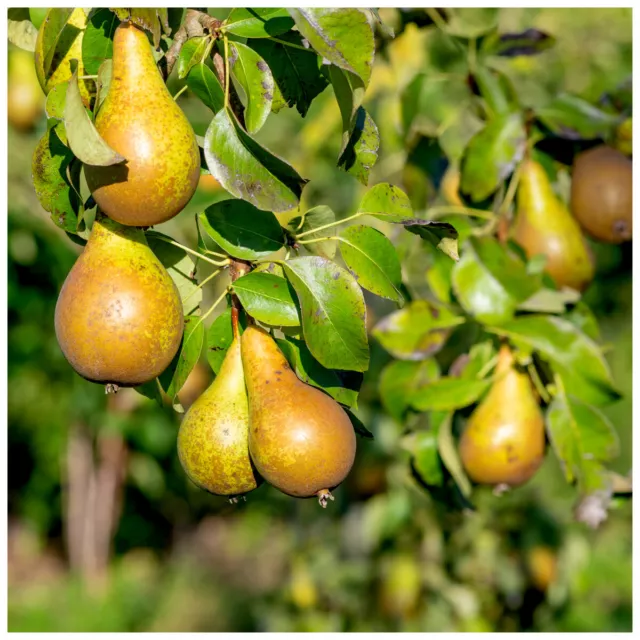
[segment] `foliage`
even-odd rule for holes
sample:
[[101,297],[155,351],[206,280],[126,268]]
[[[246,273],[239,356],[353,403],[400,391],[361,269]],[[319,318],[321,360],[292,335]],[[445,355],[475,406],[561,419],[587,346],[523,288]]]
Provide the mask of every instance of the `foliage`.
[[[61,474],[69,424],[81,422],[122,433],[131,452],[124,510],[115,539],[116,561],[111,589],[91,598],[70,577],[46,611],[33,599],[10,605],[11,626],[25,630],[487,630],[614,630],[630,628],[629,506],[614,496],[612,468],[626,474],[628,402],[608,406],[628,389],[620,325],[602,310],[625,309],[626,248],[593,246],[601,271],[585,296],[559,289],[543,274],[544,263],[495,237],[499,221],[511,215],[521,159],[532,149],[561,191],[575,153],[597,142],[611,141],[628,108],[618,101],[596,102],[631,70],[626,49],[612,64],[614,74],[585,68],[582,54],[562,47],[572,29],[554,29],[510,10],[381,10],[382,24],[373,11],[356,9],[211,9],[219,25],[186,38],[168,82],[199,133],[203,172],[210,172],[225,189],[213,197],[200,190],[178,220],[147,234],[149,243],[175,280],[191,322],[180,353],[155,386],[138,389],[163,407],[139,397],[130,416],[109,415],[102,392],[74,376],[59,352],[50,326],[56,294],[75,256],[64,233],[10,211],[10,445],[24,469],[11,465],[10,510],[34,523],[42,536],[57,537],[63,524]],[[182,475],[175,454],[175,409],[182,410],[180,392],[203,352],[215,372],[231,340],[230,310],[222,311],[207,328],[202,323],[228,295],[235,294],[245,312],[272,330],[298,376],[354,410],[375,439],[359,441],[359,463],[335,502],[333,519],[319,519],[309,504],[293,505],[267,487],[236,510],[195,490]],[[92,124],[108,89],[110,43],[120,12],[92,9],[81,46],[85,73],[99,78],[87,110],[74,75],[50,91],[33,161],[38,201],[55,225],[81,243],[88,235],[94,204],[81,178],[82,160],[102,165],[117,161]],[[489,387],[498,340],[508,339],[537,383],[547,417],[550,457],[532,484],[499,499],[468,482],[457,456],[456,441],[472,408]],[[418,611],[393,615],[375,594],[402,553],[420,565]],[[177,524],[200,521],[195,548],[209,564],[205,570],[179,554],[163,569],[153,557],[135,558],[135,546],[166,548]],[[187,13],[174,10],[129,10],[154,40],[161,69]],[[560,576],[546,596],[533,586],[525,563],[530,546],[549,545],[560,560]],[[254,270],[221,286],[209,263],[227,259],[248,261]],[[35,19],[27,12],[9,15],[11,41],[29,48]],[[460,168],[459,202],[453,205],[440,190],[446,167]],[[610,522],[595,534],[570,520],[577,484],[577,517],[597,526],[611,508]],[[609,606],[595,596],[605,574],[618,586]],[[583,86],[560,75],[573,62],[583,65]],[[228,58],[230,79],[220,75],[213,57]],[[55,612],[73,600],[76,604],[62,623]],[[63,9],[50,9],[55,24],[64,29]],[[202,572],[203,591],[193,590],[193,570]],[[251,550],[273,547],[272,563]],[[190,252],[168,243],[169,239],[192,243]],[[596,497],[597,519],[583,507]],[[220,555],[214,555],[207,534],[220,542]],[[119,612],[109,622],[98,612]],[[623,457],[616,462],[618,431]]]

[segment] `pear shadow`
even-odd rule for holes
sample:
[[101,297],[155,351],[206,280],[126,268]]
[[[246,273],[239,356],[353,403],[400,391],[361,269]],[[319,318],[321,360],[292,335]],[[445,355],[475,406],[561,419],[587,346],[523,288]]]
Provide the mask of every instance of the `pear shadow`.
[[92,193],[97,189],[119,183],[123,183],[128,181],[129,168],[125,163],[106,166],[102,166],[85,164],[85,177],[89,188]]

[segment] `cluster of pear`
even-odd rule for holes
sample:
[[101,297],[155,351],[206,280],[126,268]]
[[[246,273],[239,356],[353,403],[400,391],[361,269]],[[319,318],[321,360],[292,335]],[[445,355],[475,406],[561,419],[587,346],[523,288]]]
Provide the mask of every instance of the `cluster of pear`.
[[[632,161],[624,152],[606,145],[599,145],[577,155],[573,167],[571,187],[570,208],[556,195],[545,170],[541,164],[529,157],[523,162],[518,190],[516,218],[511,230],[511,236],[522,247],[529,258],[542,254],[546,256],[546,271],[559,287],[569,287],[583,292],[593,279],[595,271],[594,257],[582,231],[598,241],[606,243],[618,243],[632,239]],[[464,205],[459,194],[460,172],[451,164],[443,178],[440,188],[443,197],[454,206]]]
[[199,487],[213,494],[236,498],[255,489],[263,479],[287,495],[302,498],[317,496],[323,508],[333,498],[330,491],[343,481],[353,465],[356,449],[355,434],[350,420],[344,409],[332,398],[298,378],[270,334],[256,325],[249,325],[241,336],[237,332],[215,380],[189,409],[180,426],[178,437],[178,455],[186,474]]
[[513,487],[527,482],[535,473],[543,462],[546,444],[545,437],[544,419],[528,375],[518,370],[511,350],[506,343],[500,347],[495,374],[495,381],[487,394],[469,418],[459,444],[460,457],[468,476],[477,483]]
[[183,335],[184,319],[180,295],[172,279],[147,244],[142,227],[160,223],[178,214],[193,195],[198,183],[200,159],[195,135],[189,122],[168,91],[155,62],[151,45],[145,32],[126,21],[119,25],[114,34],[112,80],[106,97],[97,114],[95,125],[102,138],[125,159],[124,163],[106,167],[85,164],[84,169],[87,183],[98,206],[98,211],[86,246],[65,281],[56,305],[55,325],[58,341],[65,356],[78,373],[89,380],[117,387],[139,385],[154,379],[168,367],[178,350]]
[[595,270],[594,258],[583,234],[583,230],[596,240],[607,243],[618,243],[632,239],[632,161],[618,149],[601,145],[577,155],[573,166],[570,209],[558,198],[542,165],[529,157],[524,161],[518,190],[516,219],[512,231],[513,238],[521,245],[529,257],[541,254],[547,255],[546,271],[557,284],[583,292],[593,279]]

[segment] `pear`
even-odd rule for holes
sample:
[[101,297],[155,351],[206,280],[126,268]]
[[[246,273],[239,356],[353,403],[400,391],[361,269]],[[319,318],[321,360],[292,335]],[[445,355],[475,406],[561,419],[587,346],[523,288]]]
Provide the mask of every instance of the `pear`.
[[[51,47],[51,42],[46,42],[45,35],[49,21],[57,19],[56,13],[60,9],[49,9],[38,32],[35,45],[34,58],[36,72],[41,88],[47,95],[55,85],[68,82],[72,75],[71,60],[75,59],[78,63],[77,69],[79,78],[85,76],[82,52],[82,43],[85,29],[87,25],[87,15],[83,8],[75,8],[60,32],[54,44],[55,54],[49,59],[51,53],[50,49],[45,50],[45,46]],[[79,86],[80,92],[84,105],[89,107],[92,92],[95,88],[93,80],[87,79],[79,79]]]
[[242,495],[255,489],[259,483],[250,460],[248,444],[249,418],[248,402],[243,373],[240,339],[235,338],[228,350],[219,372],[214,381],[189,409],[180,426],[177,443],[179,459],[188,477],[199,487],[213,494],[233,497]]
[[580,227],[567,208],[558,198],[553,191],[550,182],[542,165],[531,159],[525,159],[518,188],[517,201],[517,214],[513,230],[513,237],[524,249],[528,257],[543,254],[547,256],[546,271],[559,287],[566,286],[582,292],[594,278],[594,266],[592,257]]
[[34,67],[32,53],[19,49],[9,50],[8,67],[7,114],[9,123],[15,128],[22,131],[28,131],[32,129],[44,110],[44,97]]
[[253,462],[262,477],[285,494],[303,498],[317,496],[323,508],[332,496],[330,491],[344,480],[353,465],[356,448],[354,429],[348,416],[339,404],[323,392],[300,381],[270,335],[258,326],[250,325],[242,335],[241,350],[249,401],[250,426],[249,433],[249,449]]
[[184,321],[181,299],[172,279],[149,247],[141,230],[122,226],[100,214],[95,221],[87,244],[64,282],[55,308],[55,328],[58,342],[67,360],[80,375],[91,381],[120,386],[135,386],[153,380],[167,368],[177,351],[182,337]]
[[485,397],[471,415],[460,440],[460,455],[464,468],[471,479],[482,484],[516,486],[528,481],[542,464],[545,450],[545,433],[543,417],[527,374],[517,371],[514,365],[512,353],[507,345],[500,347],[496,369],[496,380]]
[[578,155],[574,163],[571,192],[571,207],[573,214],[585,231],[595,239],[607,243],[618,243],[632,239],[632,160],[620,151],[603,144]]
[[200,166],[200,155],[194,132],[188,120],[167,89],[155,61],[150,43],[144,31],[130,23],[121,23],[114,33],[112,80],[105,100],[96,117],[96,129],[107,143],[126,159],[126,163],[104,167],[84,165],[87,183],[98,206],[111,218],[122,224],[134,226],[150,226],[161,223],[178,214],[189,201],[197,188]]

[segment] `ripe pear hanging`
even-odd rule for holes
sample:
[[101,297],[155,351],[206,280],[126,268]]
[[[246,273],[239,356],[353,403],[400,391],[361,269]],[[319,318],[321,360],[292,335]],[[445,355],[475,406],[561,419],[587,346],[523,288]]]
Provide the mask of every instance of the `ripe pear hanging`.
[[323,507],[332,496],[330,491],[344,480],[353,465],[356,448],[354,429],[345,411],[331,397],[299,380],[271,336],[258,326],[249,326],[241,337],[242,357],[249,400],[250,427],[249,432],[249,448],[252,459],[260,475],[271,484],[288,495],[303,498],[317,496]]
[[141,230],[122,226],[106,217],[97,216],[87,244],[63,284],[55,309],[55,329],[59,344],[66,358],[80,375],[91,381],[120,386],[135,386],[152,380],[163,372],[171,362],[181,342],[184,321],[181,299],[172,279],[149,247]]
[[620,151],[604,145],[601,145],[578,155],[574,163],[571,193],[571,207],[573,214],[584,230],[597,240],[608,243],[618,243],[632,239],[632,161]]
[[512,353],[506,344],[500,348],[496,370],[496,381],[469,419],[460,441],[460,455],[464,468],[471,479],[481,484],[517,486],[529,480],[535,473],[542,463],[545,449],[545,433],[543,417],[527,374],[515,370]]
[[248,446],[249,410],[242,365],[240,338],[235,338],[228,350],[217,377],[209,387],[190,408],[180,426],[177,443],[179,459],[187,475],[199,487],[213,494],[233,497],[245,494],[256,488],[259,482],[250,459]]
[[578,224],[564,204],[560,201],[553,191],[545,170],[539,163],[531,159],[526,159],[523,164],[517,197],[517,213],[512,235],[517,243],[521,245],[529,258],[541,254],[547,255],[546,271],[559,287],[566,286],[582,292],[594,278],[594,264],[584,237]]
[[96,128],[107,143],[126,159],[126,163],[105,167],[85,165],[85,174],[88,185],[97,204],[108,216],[122,224],[134,226],[150,226],[161,223],[175,216],[186,206],[196,189],[199,177],[200,157],[194,132],[186,117],[168,91],[156,64],[148,38],[144,31],[129,23],[121,23],[114,33],[112,81],[106,98],[97,115]]

